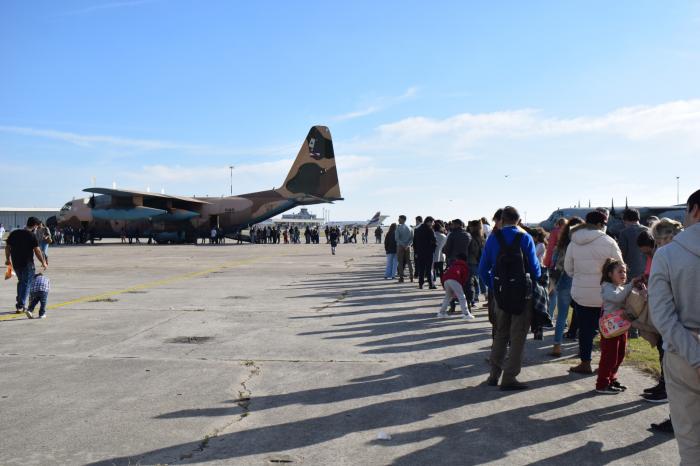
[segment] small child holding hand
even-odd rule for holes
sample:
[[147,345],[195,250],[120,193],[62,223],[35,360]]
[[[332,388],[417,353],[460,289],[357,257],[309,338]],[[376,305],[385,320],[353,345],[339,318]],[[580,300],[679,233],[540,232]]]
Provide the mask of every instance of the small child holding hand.
[[37,303],[40,303],[39,318],[40,319],[46,318],[46,307],[48,296],[50,289],[50,282],[49,278],[40,273],[34,275],[34,280],[31,287],[30,294],[29,306],[26,313],[28,318],[32,319],[34,309]]

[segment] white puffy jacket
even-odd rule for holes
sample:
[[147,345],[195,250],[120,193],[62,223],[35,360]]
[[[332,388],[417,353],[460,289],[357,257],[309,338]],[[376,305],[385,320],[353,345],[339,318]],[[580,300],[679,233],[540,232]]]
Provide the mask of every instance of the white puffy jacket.
[[564,266],[566,273],[573,278],[571,293],[572,299],[580,305],[590,307],[602,307],[601,286],[600,281],[602,272],[602,268],[607,258],[614,258],[622,262],[621,252],[615,240],[593,225],[581,224],[571,229],[571,241],[566,251]]

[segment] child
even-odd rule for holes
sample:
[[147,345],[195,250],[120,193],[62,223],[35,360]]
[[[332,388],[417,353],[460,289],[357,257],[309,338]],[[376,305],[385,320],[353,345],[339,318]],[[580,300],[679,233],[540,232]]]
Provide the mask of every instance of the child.
[[[617,372],[625,356],[627,341],[627,332],[616,337],[604,338],[601,334],[600,343],[601,354],[596,385],[596,392],[600,394],[617,394],[627,389],[617,381]],[[624,307],[625,301],[638,281],[638,278],[626,285],[627,277],[625,264],[613,258],[608,258],[605,262],[602,270],[601,285],[601,293],[603,302],[602,309],[602,317]]]
[[33,315],[32,313],[37,303],[40,303],[39,318],[40,319],[46,318],[46,305],[50,288],[50,280],[41,273],[36,273],[30,291],[30,297],[29,306],[26,313],[29,319],[33,319]]
[[466,297],[463,290],[468,278],[467,256],[463,253],[459,253],[454,261],[443,274],[442,279],[443,285],[445,289],[445,296],[440,310],[436,316],[442,318],[447,317],[446,310],[453,297],[458,298],[462,312],[462,318],[466,320],[473,320],[475,317],[469,312],[466,302]]

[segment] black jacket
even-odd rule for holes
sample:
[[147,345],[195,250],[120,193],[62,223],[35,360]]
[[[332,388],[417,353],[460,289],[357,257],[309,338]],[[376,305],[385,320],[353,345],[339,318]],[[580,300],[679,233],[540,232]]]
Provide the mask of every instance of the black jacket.
[[415,229],[413,242],[414,250],[419,257],[430,257],[432,262],[433,253],[436,246],[436,240],[435,235],[432,229],[424,224]]
[[384,243],[385,250],[386,254],[396,254],[397,252],[397,245],[395,237],[395,233],[394,235],[392,231],[392,234],[388,234],[385,236]]
[[457,258],[458,253],[462,253],[468,256],[469,246],[472,239],[470,234],[461,228],[455,228],[449,234],[443,250],[446,255],[448,263]]

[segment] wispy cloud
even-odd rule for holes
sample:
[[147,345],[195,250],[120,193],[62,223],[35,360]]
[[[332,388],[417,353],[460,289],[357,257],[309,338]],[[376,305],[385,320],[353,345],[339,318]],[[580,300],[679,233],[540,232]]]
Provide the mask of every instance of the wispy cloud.
[[344,121],[362,117],[379,112],[387,108],[417,96],[418,88],[414,86],[409,88],[402,94],[398,96],[384,97],[379,97],[369,104],[358,110],[334,116],[330,119],[334,121]]
[[0,125],[0,132],[60,141],[78,146],[91,148],[109,146],[144,151],[174,150],[189,153],[215,155],[275,155],[296,153],[298,146],[290,145],[247,148],[237,148],[185,143],[153,139],[142,139],[105,135],[88,135],[49,129],[39,129],[30,127],[10,126]]
[[85,8],[74,10],[69,11],[64,13],[64,16],[68,16],[84,14],[96,11],[103,10],[114,9],[126,7],[132,7],[156,1],[157,0],[125,0],[92,5]]

